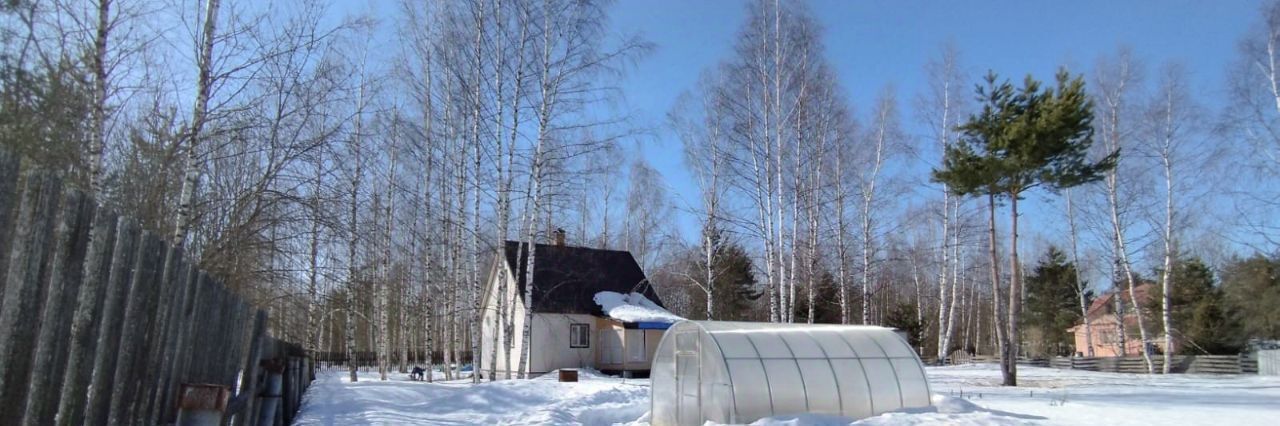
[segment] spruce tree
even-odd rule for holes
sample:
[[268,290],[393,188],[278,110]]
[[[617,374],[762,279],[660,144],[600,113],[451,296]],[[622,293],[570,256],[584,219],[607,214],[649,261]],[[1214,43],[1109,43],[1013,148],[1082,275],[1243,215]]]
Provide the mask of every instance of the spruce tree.
[[[711,285],[713,296],[713,308],[716,320],[751,320],[754,302],[764,294],[757,284],[753,271],[754,267],[750,256],[742,245],[725,237],[724,231],[714,228],[709,231],[715,251],[712,257],[712,267],[715,271],[715,279]],[[697,317],[705,314],[705,301],[706,295],[702,290],[691,287],[688,292],[690,299],[694,301],[692,316]],[[704,260],[698,258],[689,265],[689,276],[699,276],[707,267]]]
[[1047,355],[1062,356],[1070,355],[1074,345],[1074,335],[1066,331],[1081,320],[1076,291],[1077,270],[1075,265],[1067,261],[1065,254],[1056,247],[1050,247],[1027,279],[1027,312],[1026,325],[1038,330],[1043,342],[1043,349]]

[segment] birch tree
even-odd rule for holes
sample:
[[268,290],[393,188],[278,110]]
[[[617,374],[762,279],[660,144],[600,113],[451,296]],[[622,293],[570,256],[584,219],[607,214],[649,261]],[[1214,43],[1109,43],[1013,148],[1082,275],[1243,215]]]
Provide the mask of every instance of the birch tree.
[[359,217],[360,195],[362,190],[364,129],[363,124],[367,102],[368,90],[365,64],[359,64],[359,73],[358,92],[353,119],[353,126],[348,141],[348,149],[351,156],[349,180],[349,216],[346,224],[347,238],[347,308],[345,319],[346,348],[348,355],[349,380],[354,383],[358,380],[357,367],[354,361],[355,347],[355,315],[354,299],[356,278],[360,273],[357,254],[359,240]]
[[725,135],[729,186],[734,194],[743,197],[755,218],[743,221],[745,231],[758,241],[763,259],[759,264],[764,273],[770,321],[793,321],[797,286],[799,233],[804,226],[800,208],[809,173],[801,169],[822,139],[813,125],[825,121],[827,112],[816,106],[832,81],[821,78],[826,69],[819,37],[821,29],[801,4],[781,7],[778,1],[761,0],[748,5],[748,18],[735,43],[733,56],[719,69],[726,129],[732,130]]
[[[1081,278],[1078,272],[1074,278],[1085,335],[1085,339],[1087,343],[1086,356],[1093,357],[1094,351],[1092,333],[1092,320],[1089,315],[1089,306],[1088,293],[1085,282]],[[1075,219],[1075,210],[1073,204],[1074,200],[1071,189],[1065,189],[1064,196],[1066,203],[1067,217],[1068,221],[1069,243],[1072,257],[1071,262],[1078,270],[1082,269],[1079,256],[1077,223]]]
[[[1192,98],[1185,71],[1179,64],[1171,63],[1162,68],[1156,82],[1155,91],[1145,107],[1144,147],[1158,163],[1163,176],[1164,191],[1163,216],[1155,221],[1161,229],[1162,251],[1161,274],[1161,319],[1165,354],[1173,353],[1174,335],[1179,325],[1173,323],[1171,300],[1175,284],[1174,264],[1182,234],[1179,230],[1186,226],[1186,216],[1182,207],[1186,199],[1194,197],[1188,182],[1201,179],[1207,164],[1206,160],[1217,154],[1203,150],[1197,140],[1203,111]],[[1163,374],[1170,374],[1172,356],[1165,356],[1161,368]]]
[[[1227,87],[1230,100],[1226,109],[1226,129],[1240,141],[1237,147],[1257,170],[1260,178],[1273,181],[1280,176],[1280,1],[1267,1],[1260,5],[1257,21],[1240,40],[1237,60],[1231,65]],[[1280,242],[1280,225],[1270,220],[1277,204],[1277,192],[1253,186],[1236,189],[1240,195],[1240,219],[1244,227],[1251,230],[1253,236],[1260,236],[1273,246]]]
[[886,89],[881,94],[873,111],[866,138],[869,142],[869,157],[864,162],[864,170],[859,181],[862,253],[861,289],[862,293],[862,324],[874,324],[871,314],[872,286],[876,223],[875,216],[877,205],[878,185],[882,180],[881,171],[888,157],[901,143],[904,135],[900,127],[896,94],[892,89]]
[[[1130,51],[1122,49],[1114,59],[1106,58],[1100,59],[1095,71],[1096,101],[1100,108],[1099,130],[1102,149],[1110,151],[1118,151],[1131,144],[1131,125],[1123,121],[1128,114],[1131,92],[1140,78]],[[1106,205],[1109,211],[1113,257],[1113,264],[1117,270],[1113,275],[1123,277],[1136,314],[1140,337],[1143,345],[1142,354],[1149,373],[1155,373],[1148,348],[1150,341],[1141,304],[1137,302],[1136,279],[1129,256],[1128,239],[1126,232],[1127,224],[1125,216],[1128,205],[1122,201],[1123,182],[1122,169],[1131,169],[1126,162],[1119,164],[1105,174]],[[1127,352],[1125,322],[1122,320],[1117,324],[1121,354]],[[1117,316],[1124,318],[1123,301],[1117,296]]]
[[215,82],[213,54],[214,45],[217,38],[219,8],[222,0],[206,0],[198,51],[197,67],[196,94],[191,120],[185,133],[187,155],[183,182],[179,200],[179,206],[173,239],[178,246],[185,244],[191,223],[192,210],[199,176],[199,149],[203,130],[209,119],[209,101]]
[[[958,48],[952,43],[943,44],[939,57],[930,60],[925,67],[928,88],[918,100],[919,115],[928,126],[935,145],[943,152],[951,145],[956,136],[953,130],[959,123],[964,113],[966,97],[963,93],[964,84],[967,79],[962,68]],[[949,256],[949,250],[958,250],[958,244],[953,248],[949,242],[953,233],[958,240],[958,231],[952,228],[952,212],[959,210],[958,200],[953,200],[945,183],[942,188],[941,218],[941,236],[939,248],[940,264],[938,278],[938,323],[939,336],[937,357],[939,364],[945,364],[954,330],[958,290],[956,280],[949,280],[949,271],[954,275],[958,270],[958,259]]]
[[[715,257],[719,250],[719,238],[714,234],[719,227],[720,204],[724,196],[724,179],[726,156],[723,138],[724,107],[718,91],[721,85],[713,81],[705,81],[701,86],[700,100],[693,100],[692,95],[686,95],[674,110],[668,114],[668,121],[681,137],[685,162],[694,173],[700,190],[700,201],[702,229],[700,253],[706,266],[701,277],[690,277],[690,281],[706,294],[706,320],[716,319],[714,285],[718,274],[715,265]],[[691,116],[700,118],[700,123],[686,118]],[[707,80],[715,77],[703,77]]]
[[537,262],[537,219],[543,212],[548,181],[549,163],[559,156],[553,148],[566,146],[556,143],[567,139],[566,129],[596,128],[606,124],[577,114],[585,107],[607,99],[609,86],[602,84],[599,78],[617,71],[611,67],[622,64],[647,50],[649,45],[636,38],[628,38],[606,50],[601,42],[606,16],[603,5],[595,2],[545,0],[539,5],[530,7],[529,20],[532,37],[528,47],[532,56],[531,97],[534,120],[531,151],[527,177],[529,199],[525,216],[523,241],[527,249],[525,291],[523,295],[525,319],[521,335],[522,343],[518,361],[518,376],[526,379],[530,344],[530,330],[534,309],[532,295],[537,284],[533,275]]

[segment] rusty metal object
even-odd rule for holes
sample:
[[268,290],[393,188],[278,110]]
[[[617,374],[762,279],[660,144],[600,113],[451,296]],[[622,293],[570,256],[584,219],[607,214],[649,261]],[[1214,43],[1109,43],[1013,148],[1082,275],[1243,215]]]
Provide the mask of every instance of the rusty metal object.
[[220,425],[230,397],[230,390],[228,386],[212,384],[182,384],[179,392],[177,426],[195,426]]

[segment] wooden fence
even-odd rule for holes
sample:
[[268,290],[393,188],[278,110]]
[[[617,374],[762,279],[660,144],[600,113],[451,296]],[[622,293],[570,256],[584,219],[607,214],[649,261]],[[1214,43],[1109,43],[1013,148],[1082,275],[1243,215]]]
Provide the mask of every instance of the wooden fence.
[[[1257,360],[1247,352],[1237,355],[1173,355],[1171,361],[1171,373],[1202,374],[1256,374],[1258,370]],[[1050,366],[1055,368],[1122,373],[1144,374],[1148,372],[1144,358],[1140,356],[1128,357],[1057,357],[1050,360]],[[1164,359],[1164,355],[1152,355],[1152,359],[1156,372],[1161,372]]]
[[[351,354],[344,352],[335,352],[319,351],[310,354],[317,364],[323,363],[329,365],[348,365],[348,362],[353,362],[358,366],[378,366],[377,351],[357,351]],[[421,355],[426,351],[410,349],[406,362],[411,365],[426,366],[426,359]],[[458,359],[453,361],[465,364],[472,363],[471,351],[459,351]],[[444,351],[437,350],[432,353],[432,359],[437,360],[437,366],[444,358]],[[389,355],[389,363],[396,366],[400,361],[400,353],[397,352]]]
[[[1171,373],[1204,374],[1255,374],[1259,372],[1259,363],[1256,355],[1248,353],[1237,355],[1196,355],[1192,356],[1176,355],[1172,358]],[[1020,365],[1121,373],[1146,374],[1147,370],[1144,359],[1140,356],[1128,357],[1057,357],[1049,359],[1039,359],[1019,358],[1017,362]],[[999,357],[988,355],[971,355],[961,351],[950,354],[947,364],[999,363]],[[1161,371],[1163,355],[1153,355],[1152,360],[1157,372]],[[937,364],[932,357],[924,361],[932,366]]]
[[[947,359],[946,365],[980,364],[987,363],[999,363],[999,357],[994,355],[975,355],[960,351],[954,351]],[[1016,364],[1020,365],[1042,367],[1049,367],[1049,360],[1023,357],[1019,357]],[[922,357],[922,362],[928,365],[938,365],[936,357]]]
[[[17,156],[0,146],[0,346],[0,425],[169,424],[178,419],[179,395],[187,395],[188,384],[207,384],[231,389],[241,379],[240,399],[253,399],[262,380],[257,367],[263,355],[279,357],[281,343],[264,338],[266,313],[255,309],[185,258],[182,251],[168,246],[159,235],[141,229],[136,221],[101,208],[81,191],[65,188],[56,173],[21,164]],[[289,369],[308,363],[296,355],[283,357]],[[294,373],[293,391],[302,393],[301,374]],[[241,414],[235,424],[253,424],[250,414]],[[297,405],[296,398],[283,404],[290,416]]]

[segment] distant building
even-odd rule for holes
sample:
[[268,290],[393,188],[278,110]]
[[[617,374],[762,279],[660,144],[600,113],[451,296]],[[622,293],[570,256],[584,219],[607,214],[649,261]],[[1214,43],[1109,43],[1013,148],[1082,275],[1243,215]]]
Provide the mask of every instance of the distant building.
[[[593,368],[609,373],[647,375],[654,352],[665,330],[679,319],[665,310],[659,298],[630,252],[566,246],[562,231],[557,231],[554,244],[537,244],[532,299],[533,313],[527,371],[534,376],[565,368]],[[507,370],[513,378],[518,371],[522,329],[525,319],[524,295],[527,275],[526,244],[507,240],[491,267],[483,298],[483,321],[481,328],[480,374],[488,376],[491,364],[495,365],[498,378],[504,378]],[[501,351],[506,334],[499,323],[499,300],[504,297],[506,308],[512,312],[510,331],[514,345],[509,361],[499,352],[495,364],[493,359],[495,348]],[[506,295],[499,294],[500,280],[506,280]]]
[[[1129,356],[1141,356],[1143,347],[1138,324],[1137,311],[1134,306],[1127,288],[1112,291],[1092,301],[1088,310],[1092,334],[1092,343],[1087,338],[1083,322],[1068,329],[1074,336],[1076,355],[1089,356],[1089,346],[1093,347],[1093,356],[1100,357]],[[1155,332],[1159,326],[1149,319],[1155,317],[1149,312],[1147,325],[1151,344],[1151,353],[1166,353],[1163,336]],[[1157,290],[1152,283],[1142,283],[1134,289],[1139,301],[1150,307]],[[1121,319],[1116,313],[1116,300],[1117,294],[1123,303],[1124,316],[1123,321],[1126,338],[1123,350],[1120,345],[1119,326]],[[1178,342],[1175,338],[1174,351],[1178,349]]]

